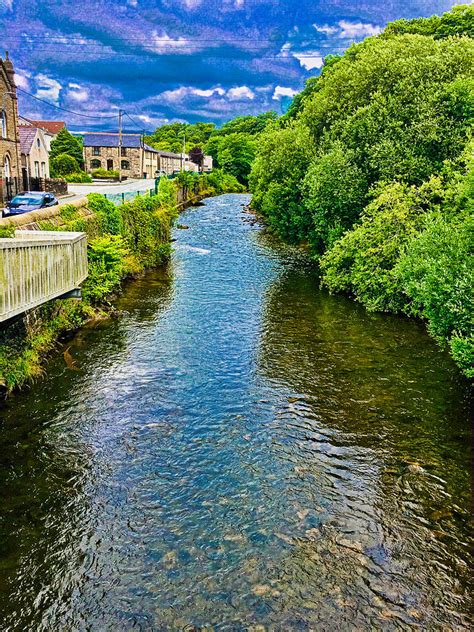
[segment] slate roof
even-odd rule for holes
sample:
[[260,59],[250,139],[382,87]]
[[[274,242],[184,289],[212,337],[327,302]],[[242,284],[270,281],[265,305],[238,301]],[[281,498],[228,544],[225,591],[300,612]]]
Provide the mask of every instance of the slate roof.
[[[84,147],[119,147],[119,133],[84,133],[83,140]],[[122,146],[128,148],[141,148],[142,143],[140,134],[122,134]]]
[[26,155],[29,154],[37,133],[37,128],[33,127],[21,126],[21,124],[18,128],[19,132],[20,143],[20,147],[21,153]]
[[170,152],[159,150],[157,150],[159,154],[166,157],[177,158],[181,159],[181,154],[178,154]]
[[38,127],[46,131],[52,135],[58,134],[65,126],[65,121],[43,121],[39,120],[35,121],[34,120],[30,120],[34,127]]

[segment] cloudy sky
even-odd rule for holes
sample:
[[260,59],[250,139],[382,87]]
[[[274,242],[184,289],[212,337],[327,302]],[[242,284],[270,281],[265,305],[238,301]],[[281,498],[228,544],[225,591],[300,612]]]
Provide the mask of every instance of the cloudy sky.
[[301,90],[307,78],[319,72],[325,55],[344,51],[350,43],[379,32],[387,22],[402,17],[426,16],[447,10],[460,2],[455,0],[49,0],[0,0],[0,45],[9,50],[16,69],[18,86],[36,97],[83,115],[62,113],[22,92],[19,96],[21,113],[31,118],[65,119],[72,130],[115,129],[117,112],[121,108],[129,113],[124,123],[131,129],[141,127],[148,131],[165,122],[211,120],[218,124],[238,114],[257,113],[271,109],[282,112],[295,92]]

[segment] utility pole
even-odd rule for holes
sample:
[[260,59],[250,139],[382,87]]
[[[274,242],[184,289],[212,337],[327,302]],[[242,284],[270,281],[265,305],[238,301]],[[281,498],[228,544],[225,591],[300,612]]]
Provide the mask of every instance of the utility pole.
[[121,168],[122,152],[122,124],[123,112],[120,108],[118,115],[119,142],[118,143],[118,162],[119,182],[123,181],[122,180]]
[[185,162],[185,158],[186,140],[186,127],[184,128],[183,145],[181,157],[181,170],[184,171]]

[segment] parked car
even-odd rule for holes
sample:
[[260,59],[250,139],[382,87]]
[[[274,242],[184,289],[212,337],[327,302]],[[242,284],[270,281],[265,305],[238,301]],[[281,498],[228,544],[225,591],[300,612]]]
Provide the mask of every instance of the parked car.
[[44,192],[26,192],[16,196],[9,202],[7,202],[6,206],[1,212],[2,217],[7,217],[17,215],[36,210],[57,205],[59,203],[57,199],[52,193]]

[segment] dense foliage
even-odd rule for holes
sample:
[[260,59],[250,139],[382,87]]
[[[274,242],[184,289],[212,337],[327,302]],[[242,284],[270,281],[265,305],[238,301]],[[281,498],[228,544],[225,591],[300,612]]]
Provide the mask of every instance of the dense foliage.
[[50,162],[50,170],[52,175],[56,177],[60,177],[73,174],[79,172],[79,164],[75,158],[65,153],[61,153],[52,158]]
[[469,375],[472,352],[471,294],[472,279],[472,211],[466,202],[472,195],[472,147],[470,143],[474,109],[474,7],[462,6],[440,17],[394,22],[382,34],[350,47],[343,56],[329,58],[319,78],[312,78],[277,125],[270,126],[259,138],[257,155],[250,177],[254,208],[268,219],[270,226],[283,237],[294,242],[307,241],[321,263],[322,281],[330,290],[348,292],[370,309],[400,311],[427,319],[429,331],[442,343],[447,343],[460,366]]
[[75,159],[80,167],[82,168],[83,164],[83,152],[82,143],[80,139],[74,136],[64,127],[51,142],[50,159],[52,159],[61,154],[66,154]]
[[239,116],[225,123],[219,129],[212,123],[199,123],[193,124],[175,123],[159,127],[154,133],[146,138],[147,143],[156,148],[177,153],[181,152],[186,148],[191,148],[190,158],[198,164],[202,164],[202,154],[212,155],[215,167],[221,169],[225,172],[236,177],[241,184],[247,185],[250,171],[255,155],[258,137],[269,125],[277,120],[276,112],[267,112],[256,116]]

